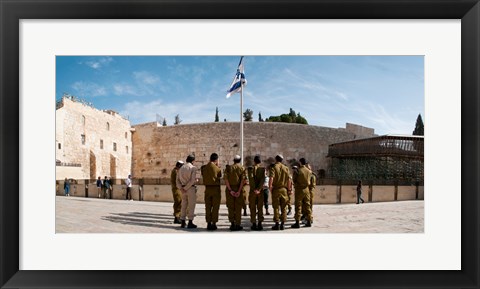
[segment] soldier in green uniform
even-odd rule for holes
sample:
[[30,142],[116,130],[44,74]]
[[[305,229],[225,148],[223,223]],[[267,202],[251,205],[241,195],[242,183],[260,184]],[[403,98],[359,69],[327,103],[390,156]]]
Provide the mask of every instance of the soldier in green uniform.
[[[250,220],[252,224],[251,229],[254,230],[263,230],[262,223],[264,219],[263,214],[263,207],[264,201],[263,186],[265,178],[265,169],[262,167],[260,167],[261,160],[258,155],[254,157],[254,166],[248,168],[248,178],[250,186],[249,195]],[[258,214],[258,226],[256,222],[257,218],[256,217]]]
[[226,196],[229,220],[231,224],[230,229],[232,231],[236,231],[244,229],[241,225],[241,217],[242,209],[244,204],[243,193],[244,189],[243,187],[246,181],[245,174],[245,170],[241,164],[241,158],[238,154],[234,158],[234,165],[227,167],[224,177],[226,186]]
[[180,218],[181,206],[182,196],[181,192],[176,185],[176,179],[178,170],[183,166],[184,162],[180,160],[178,160],[174,168],[171,173],[171,179],[170,179],[173,198],[174,204],[173,202],[174,218],[174,224],[180,224]]
[[222,175],[221,170],[219,167],[218,161],[219,155],[213,152],[210,157],[210,162],[207,164],[201,167],[201,173],[203,178],[203,182],[205,186],[205,204],[206,214],[207,230],[216,230],[217,228],[216,223],[218,222],[219,210],[221,199],[221,193],[220,180]]
[[[269,175],[269,188],[272,193],[272,205],[274,209],[274,220],[275,224],[272,228],[272,230],[283,230],[287,215],[286,209],[287,203],[288,194],[291,194],[291,181],[289,175],[289,168],[282,163],[283,159],[283,155],[278,155],[275,157],[276,163],[270,168]],[[279,225],[280,220],[281,224]]]
[[309,188],[311,180],[311,171],[305,166],[306,162],[305,158],[300,158],[300,167],[295,172],[293,176],[293,181],[295,189],[295,223],[290,227],[295,228],[300,228],[300,224],[299,224],[302,212],[302,208],[306,208],[306,227],[311,227],[312,213],[310,205],[310,195]]
[[[312,218],[311,223],[313,223],[313,205],[314,193],[316,185],[316,176],[311,167],[309,163],[307,161],[307,164],[305,165],[307,169],[309,169],[311,173],[311,178],[309,187],[310,199],[310,206],[312,213]],[[306,208],[302,207],[302,216],[301,220],[305,222],[306,222],[306,218],[307,212]]]

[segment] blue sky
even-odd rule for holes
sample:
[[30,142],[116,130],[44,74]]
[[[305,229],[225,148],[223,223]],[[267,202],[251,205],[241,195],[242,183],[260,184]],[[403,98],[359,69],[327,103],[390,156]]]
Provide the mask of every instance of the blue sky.
[[[263,118],[288,112],[291,108],[306,118],[309,124],[336,128],[343,127],[348,122],[374,128],[377,134],[412,134],[419,112],[424,120],[424,56],[245,56],[244,61],[247,84],[244,91],[244,110],[250,108],[254,113],[254,121],[258,121],[258,113],[261,112]],[[64,92],[91,102],[97,109],[111,109],[130,119],[132,125],[155,121],[157,114],[166,118],[168,126],[173,124],[175,115],[179,114],[182,124],[214,121],[216,107],[218,107],[220,120],[240,121],[240,94],[235,94],[227,100],[225,96],[236,71],[240,56],[56,56],[56,100],[60,99]]]

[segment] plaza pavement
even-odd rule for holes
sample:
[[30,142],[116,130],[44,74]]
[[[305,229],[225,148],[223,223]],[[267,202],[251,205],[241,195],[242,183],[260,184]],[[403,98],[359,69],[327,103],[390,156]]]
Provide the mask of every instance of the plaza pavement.
[[242,216],[243,231],[235,232],[230,232],[226,206],[222,204],[220,208],[220,214],[217,231],[211,232],[206,230],[205,211],[204,204],[197,204],[195,210],[196,216],[193,222],[199,227],[195,229],[186,229],[177,224],[173,224],[172,203],[137,201],[117,200],[56,196],[56,233],[197,233],[206,233],[210,234],[227,233],[271,234],[282,233],[424,233],[424,200],[355,204],[313,205],[314,221],[311,228],[291,229],[290,225],[294,223],[294,206],[292,206],[292,214],[288,216],[284,231],[272,231],[273,220],[273,208],[269,206],[270,215],[265,216],[264,231],[250,231],[250,216]]

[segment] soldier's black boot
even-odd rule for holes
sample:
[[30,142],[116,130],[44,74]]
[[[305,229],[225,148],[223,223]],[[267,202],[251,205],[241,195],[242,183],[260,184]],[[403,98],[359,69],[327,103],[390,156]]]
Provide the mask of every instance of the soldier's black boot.
[[261,222],[258,222],[257,229],[259,231],[263,230],[263,227]]
[[275,222],[275,224],[272,228],[272,230],[279,230],[280,228],[279,223],[277,222]]
[[291,225],[291,228],[300,228],[300,226],[299,221],[296,221],[295,224]]
[[181,228],[185,228],[186,224],[185,220],[181,220]]
[[284,230],[284,222],[281,222],[280,227],[279,229],[282,230]]
[[187,226],[187,228],[197,228],[197,225],[193,224],[192,220],[189,220],[189,222]]
[[255,231],[258,230],[257,224],[256,223],[252,223],[251,230]]
[[269,210],[268,212],[268,207],[266,210],[266,214],[265,212],[266,215],[270,215]]
[[238,231],[243,230],[243,227],[239,225],[236,225],[235,227],[235,231]]
[[312,226],[310,221],[307,221],[305,225],[305,227],[311,227]]
[[234,222],[232,222],[230,227],[230,231],[234,231],[235,230],[235,226]]
[[207,225],[207,230],[210,230],[208,231],[212,230],[212,225],[209,221]]
[[212,223],[211,226],[211,230],[217,230],[217,227],[215,223]]
[[180,224],[181,223],[179,219],[180,218],[175,217],[174,220],[174,224]]

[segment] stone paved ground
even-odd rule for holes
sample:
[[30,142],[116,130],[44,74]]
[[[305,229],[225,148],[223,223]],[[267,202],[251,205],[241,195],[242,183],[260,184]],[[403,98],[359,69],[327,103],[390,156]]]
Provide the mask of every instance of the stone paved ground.
[[[178,224],[173,224],[172,207],[171,203],[129,201],[123,200],[111,200],[56,196],[56,233],[184,233],[188,232],[219,233],[230,233],[226,206],[221,204],[220,211],[220,219],[217,225],[219,229],[215,232],[206,231],[204,204],[197,204],[194,223],[198,225],[198,229],[182,229]],[[362,233],[424,233],[424,201],[401,201],[397,202],[369,203],[362,204],[314,205],[314,222],[312,228],[291,229],[290,225],[294,223],[293,214],[288,216],[286,230],[282,231],[275,231],[269,230],[273,224],[272,218],[274,214],[267,216],[264,225],[265,230],[261,232],[250,232],[250,223],[248,215],[242,218],[244,233]]]

